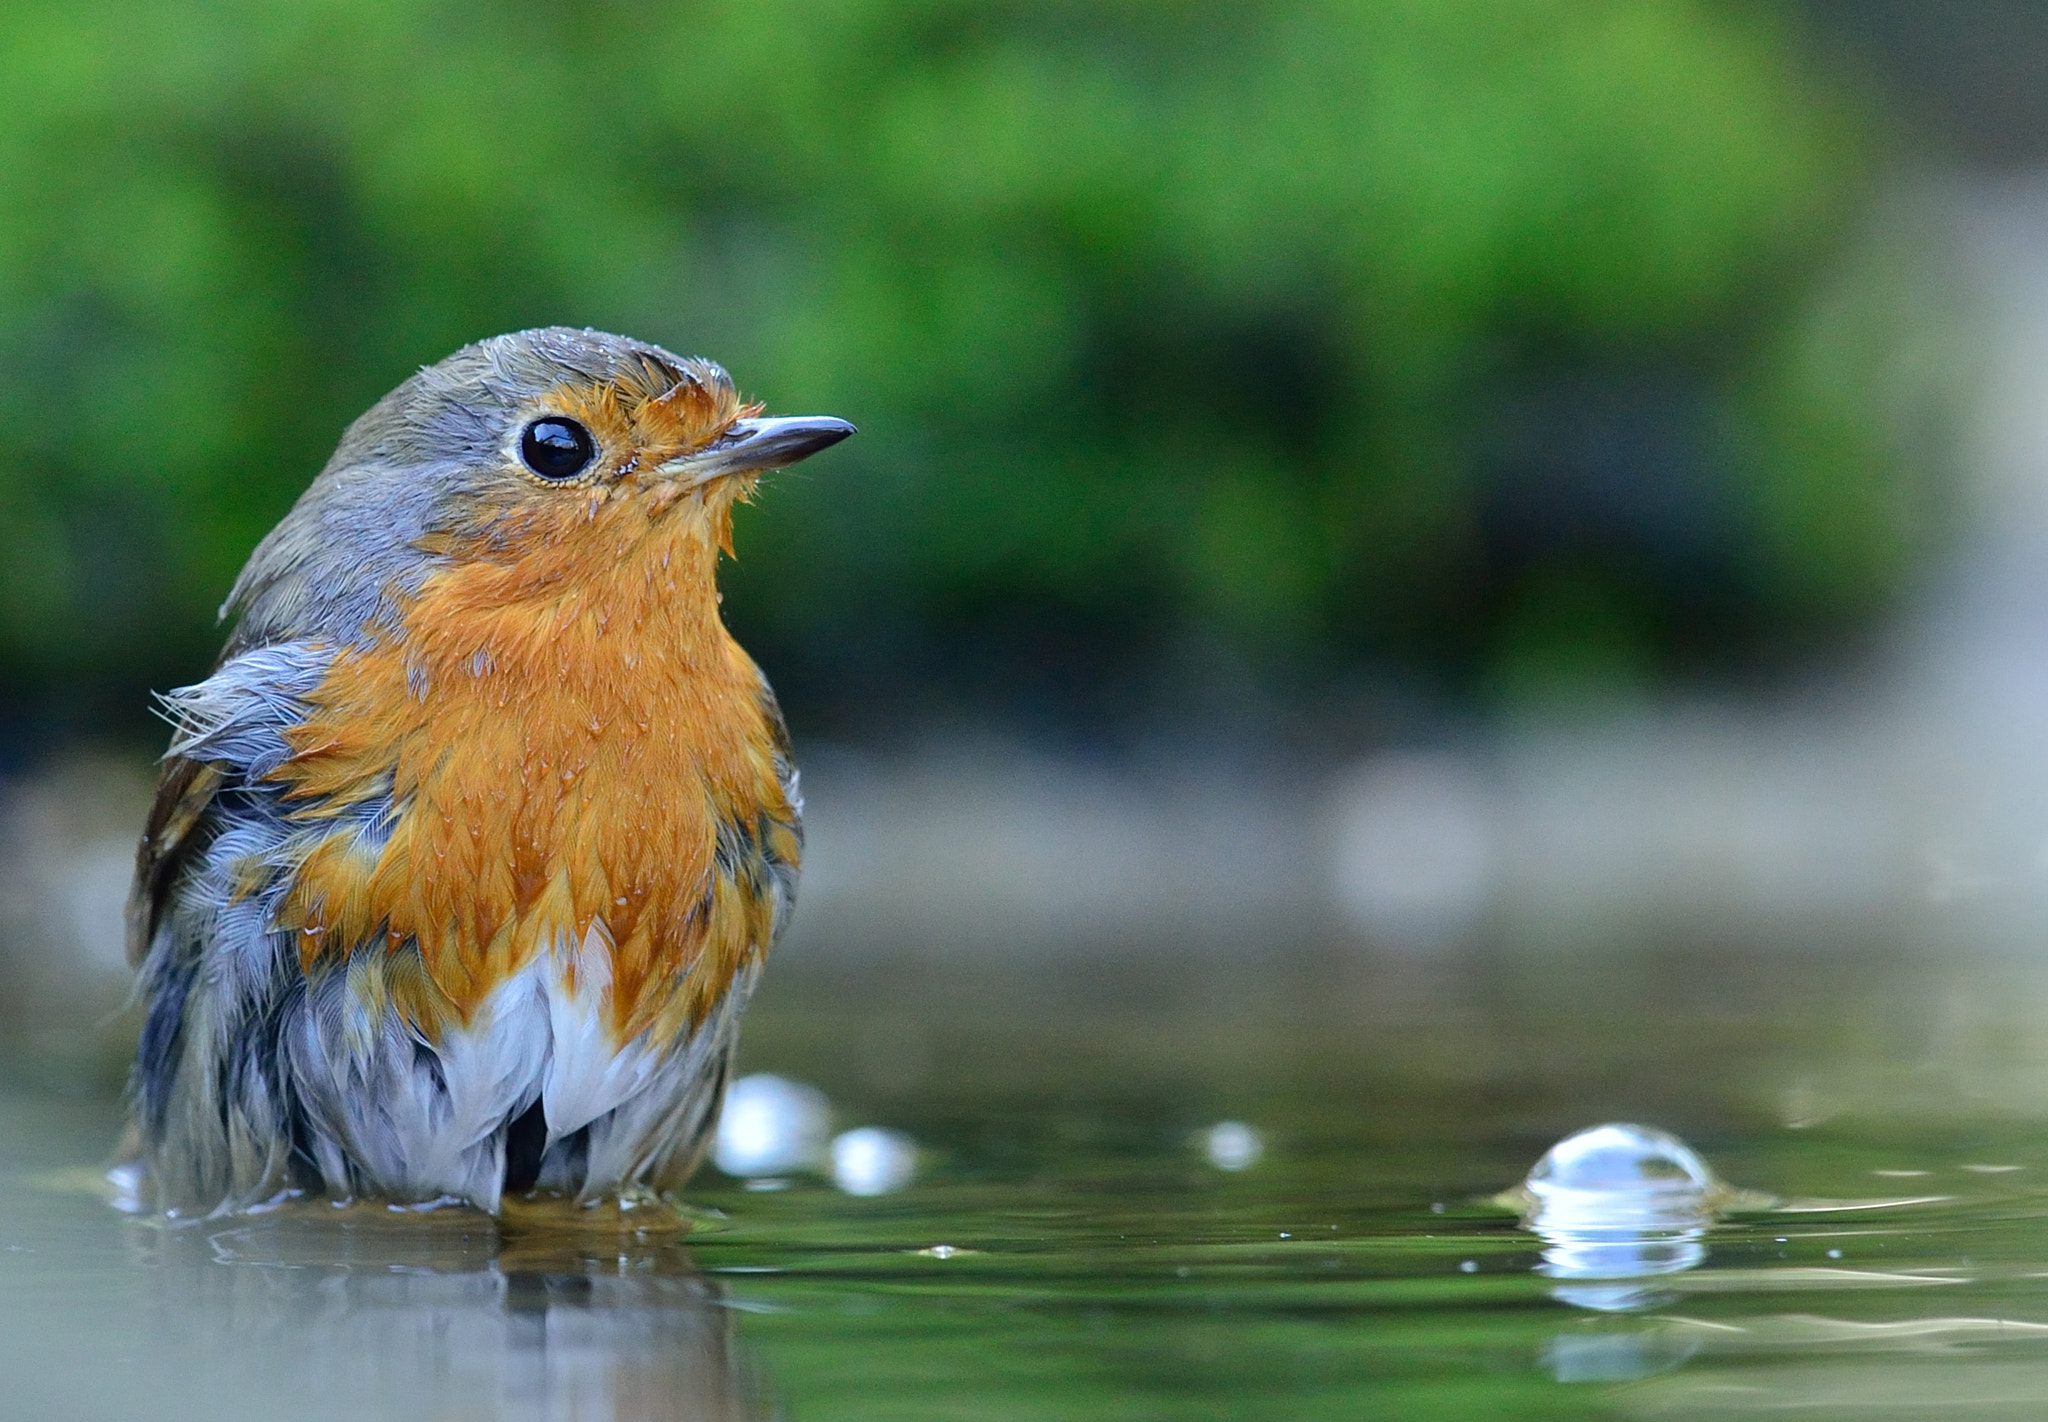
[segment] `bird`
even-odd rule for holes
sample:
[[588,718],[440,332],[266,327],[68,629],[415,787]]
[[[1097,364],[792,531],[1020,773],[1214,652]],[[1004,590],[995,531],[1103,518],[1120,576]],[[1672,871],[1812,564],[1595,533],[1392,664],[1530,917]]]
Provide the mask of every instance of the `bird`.
[[138,851],[126,926],[143,1022],[129,1085],[128,1169],[139,1207],[176,1218],[237,1212],[298,1196],[470,1205],[489,1212],[536,1192],[591,1203],[678,1189],[706,1151],[734,1056],[741,1013],[794,904],[803,844],[800,781],[774,691],[723,623],[716,566],[732,549],[732,514],[766,472],[793,464],[856,432],[839,418],[768,418],[715,362],[594,330],[550,327],[486,338],[416,372],[349,426],[325,467],[251,555],[220,610],[232,629],[209,677],[159,698],[173,731]]

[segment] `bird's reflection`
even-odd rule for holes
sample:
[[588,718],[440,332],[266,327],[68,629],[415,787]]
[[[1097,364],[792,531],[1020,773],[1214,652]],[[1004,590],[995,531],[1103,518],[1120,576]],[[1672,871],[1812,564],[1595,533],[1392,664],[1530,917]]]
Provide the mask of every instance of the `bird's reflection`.
[[1716,1179],[1701,1158],[1673,1135],[1650,1127],[1616,1123],[1582,1131],[1558,1143],[1538,1162],[1522,1185],[1502,1199],[1523,1211],[1524,1225],[1546,1242],[1540,1272],[1558,1281],[1551,1293],[1561,1301],[1596,1311],[1627,1311],[1665,1300],[1653,1281],[1697,1267],[1707,1257],[1704,1237],[1732,1193]]
[[[1548,1151],[1521,1185],[1498,1200],[1522,1213],[1524,1226],[1545,1241],[1538,1272],[1554,1280],[1550,1293],[1560,1301],[1595,1314],[1624,1314],[1663,1304],[1672,1297],[1659,1283],[1698,1266],[1707,1258],[1706,1235],[1725,1209],[1764,1202],[1764,1198],[1724,1186],[1692,1148],[1667,1132],[1641,1125],[1612,1123],[1573,1134]],[[1639,1328],[1609,1325],[1560,1333],[1546,1347],[1543,1360],[1560,1382],[1615,1381],[1644,1377],[1679,1366],[1698,1348],[1697,1338],[1658,1325]]]
[[405,1214],[366,1204],[339,1208],[317,1202],[291,1204],[267,1214],[186,1226],[137,1228],[134,1245],[157,1285],[164,1340],[190,1358],[219,1355],[226,1375],[246,1374],[253,1356],[278,1359],[294,1385],[329,1403],[347,1397],[371,1415],[590,1419],[594,1422],[653,1422],[657,1419],[756,1419],[773,1415],[760,1380],[738,1344],[734,1312],[721,1285],[697,1270],[674,1224],[651,1229],[571,1211],[499,1221],[464,1208]]

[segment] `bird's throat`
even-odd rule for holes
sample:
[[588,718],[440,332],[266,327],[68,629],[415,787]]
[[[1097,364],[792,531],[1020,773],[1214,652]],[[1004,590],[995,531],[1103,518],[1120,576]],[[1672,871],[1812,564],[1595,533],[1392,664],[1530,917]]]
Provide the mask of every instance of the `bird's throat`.
[[[401,634],[337,656],[277,776],[308,826],[307,845],[278,921],[300,933],[306,970],[371,949],[418,956],[422,986],[402,1008],[415,1018],[471,1014],[495,987],[545,953],[587,942],[592,933],[610,948],[606,1011],[621,1040],[667,1018],[678,1028],[702,1018],[742,967],[765,948],[772,907],[736,880],[717,849],[736,827],[789,840],[775,849],[795,862],[794,817],[777,772],[777,734],[758,671],[722,626],[714,579],[723,521],[676,510],[656,520],[626,501],[564,523],[522,559],[458,561],[431,576],[405,609]],[[365,801],[389,797],[389,832],[380,839],[354,830]]]

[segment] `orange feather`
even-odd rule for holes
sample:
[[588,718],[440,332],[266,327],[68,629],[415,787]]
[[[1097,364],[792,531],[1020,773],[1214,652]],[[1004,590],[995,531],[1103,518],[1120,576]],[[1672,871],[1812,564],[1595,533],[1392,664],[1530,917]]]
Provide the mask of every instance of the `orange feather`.
[[416,950],[419,970],[381,975],[398,1008],[430,1036],[449,1015],[466,1022],[492,989],[557,942],[580,943],[594,930],[612,947],[609,1025],[621,1043],[651,1025],[679,1033],[698,1023],[768,940],[774,903],[761,880],[715,854],[722,832],[796,861],[795,815],[777,775],[778,737],[758,671],[719,619],[714,569],[741,486],[680,491],[672,481],[634,479],[632,469],[704,445],[746,412],[729,390],[685,381],[657,399],[625,382],[549,392],[545,402],[614,437],[605,447],[626,450],[618,477],[575,499],[551,490],[501,512],[491,535],[449,550],[454,562],[427,578],[392,633],[338,655],[288,740],[294,754],[274,775],[311,822],[388,791],[399,810],[387,841],[371,854],[340,833],[315,841],[279,914],[278,927],[299,932],[303,967]]

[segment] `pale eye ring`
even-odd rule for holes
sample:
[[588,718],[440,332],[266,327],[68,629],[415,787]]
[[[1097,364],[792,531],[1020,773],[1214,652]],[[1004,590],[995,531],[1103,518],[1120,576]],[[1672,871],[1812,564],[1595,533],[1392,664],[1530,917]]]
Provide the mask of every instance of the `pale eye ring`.
[[567,480],[583,472],[596,457],[596,443],[590,432],[578,422],[559,416],[549,416],[533,421],[523,432],[520,443],[520,455],[527,467],[542,478],[553,480]]

